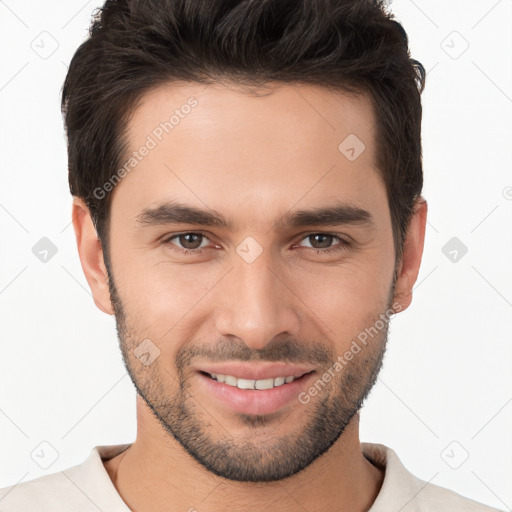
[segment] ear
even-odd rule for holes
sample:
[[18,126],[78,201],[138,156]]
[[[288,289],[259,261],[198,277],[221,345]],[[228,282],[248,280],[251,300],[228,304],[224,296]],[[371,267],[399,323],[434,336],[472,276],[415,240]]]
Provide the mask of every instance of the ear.
[[402,258],[397,273],[393,308],[397,313],[408,308],[412,301],[412,289],[417,279],[421,262],[423,252],[428,205],[425,199],[421,197],[415,202],[414,211],[408,226],[404,243]]
[[84,201],[77,197],[74,197],[72,208],[72,218],[80,260],[87,281],[91,290],[95,304],[102,311],[110,315],[114,315],[113,307],[111,303],[108,282],[108,274],[104,262],[103,251],[89,210]]

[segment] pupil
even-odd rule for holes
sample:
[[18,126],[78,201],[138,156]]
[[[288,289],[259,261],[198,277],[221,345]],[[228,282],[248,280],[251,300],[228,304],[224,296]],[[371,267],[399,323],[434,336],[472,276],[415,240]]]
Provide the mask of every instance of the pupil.
[[[332,238],[332,236],[330,235],[316,234],[318,235],[313,235],[314,238],[318,238],[318,237],[322,238],[327,239],[327,242],[330,242]],[[321,245],[322,248],[329,247],[330,245],[330,243],[325,244],[324,242],[324,245]],[[325,240],[324,241],[325,243]]]
[[[180,241],[185,248],[190,249],[195,249],[199,247],[200,245],[200,241],[196,240],[195,245],[193,241],[191,242],[188,241],[184,243],[181,239]],[[179,238],[185,239],[189,237],[198,237],[198,240],[202,235],[192,233],[190,234],[181,235],[181,237]],[[192,244],[192,247],[187,244]]]

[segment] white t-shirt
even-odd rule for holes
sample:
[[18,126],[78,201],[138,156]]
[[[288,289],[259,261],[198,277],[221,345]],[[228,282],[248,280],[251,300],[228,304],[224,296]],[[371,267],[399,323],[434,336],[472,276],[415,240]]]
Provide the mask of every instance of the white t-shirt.
[[[84,462],[65,470],[0,489],[0,512],[130,512],[114,486],[102,462],[117,455],[130,446],[130,444],[95,446]],[[369,512],[494,512],[498,510],[473,501],[445,488],[425,482],[411,474],[403,465],[394,451],[383,444],[361,443],[363,453],[371,462],[385,470],[384,480],[379,493]]]

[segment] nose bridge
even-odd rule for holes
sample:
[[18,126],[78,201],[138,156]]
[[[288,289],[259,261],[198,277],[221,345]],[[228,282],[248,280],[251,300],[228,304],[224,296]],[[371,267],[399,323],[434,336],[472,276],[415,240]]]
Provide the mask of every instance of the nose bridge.
[[[297,334],[299,327],[299,318],[294,307],[293,295],[285,283],[284,277],[279,275],[280,263],[273,260],[270,248],[262,250],[252,262],[243,251],[244,247],[242,243],[237,252],[243,254],[235,257],[233,267],[227,277],[228,281],[222,289],[221,296],[217,296],[218,302],[216,322],[218,333],[225,336],[230,335],[238,337],[249,347],[257,349],[262,348],[278,335],[285,333],[291,336]],[[255,249],[249,247],[249,252]]]

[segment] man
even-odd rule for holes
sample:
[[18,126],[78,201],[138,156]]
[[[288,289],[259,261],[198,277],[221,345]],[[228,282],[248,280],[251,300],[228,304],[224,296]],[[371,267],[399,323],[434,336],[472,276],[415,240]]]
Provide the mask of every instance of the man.
[[137,390],[137,438],[133,444],[95,447],[83,465],[1,490],[1,511],[262,511],[486,511],[495,510],[417,478],[408,472],[390,447],[359,442],[359,411],[374,384],[383,362],[390,317],[410,306],[423,251],[427,206],[422,190],[420,93],[424,85],[424,68],[409,56],[406,33],[378,1],[249,1],[107,0],[71,63],[62,92],[68,140],[70,190],[73,196],[73,221],[81,263],[97,307],[116,318],[120,347],[129,374]]

